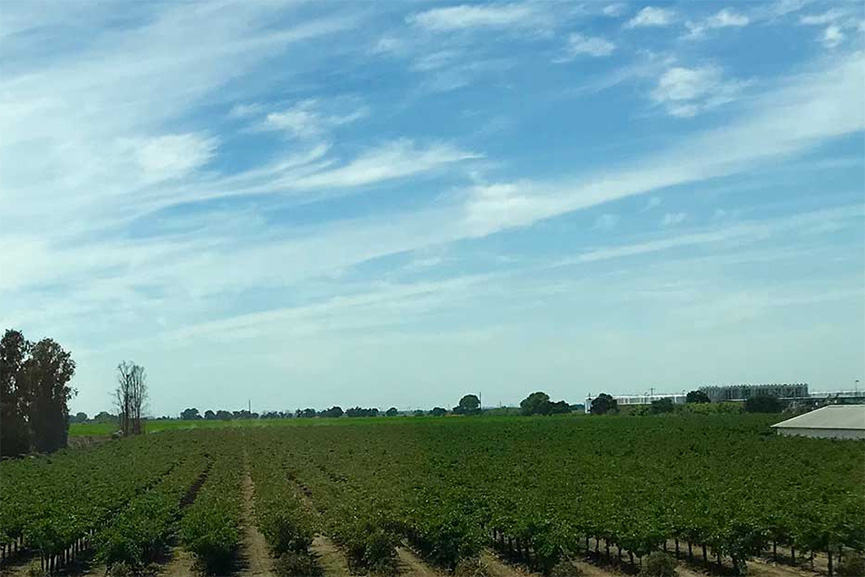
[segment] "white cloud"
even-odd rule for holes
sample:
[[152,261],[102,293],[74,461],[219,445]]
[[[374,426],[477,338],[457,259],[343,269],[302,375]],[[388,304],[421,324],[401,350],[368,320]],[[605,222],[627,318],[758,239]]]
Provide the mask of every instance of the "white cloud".
[[653,196],[647,202],[645,206],[641,211],[646,212],[660,205],[662,201],[661,197]]
[[606,213],[598,216],[591,228],[595,230],[612,230],[617,226],[620,220],[620,216],[615,214]]
[[845,35],[839,26],[835,25],[829,25],[824,31],[820,39],[824,46],[831,49],[840,45],[845,40]]
[[188,175],[195,170],[205,165],[214,157],[218,144],[218,139],[192,133],[167,135],[139,140],[128,140],[124,142],[129,145],[142,172],[143,181],[149,184],[183,177]]
[[401,52],[405,47],[405,42],[399,38],[391,37],[381,37],[376,43],[371,50],[371,54],[396,54]]
[[816,25],[820,26],[828,24],[834,23],[846,15],[846,13],[841,11],[836,8],[834,8],[819,14],[813,14],[802,16],[799,20],[802,25]]
[[736,12],[728,8],[725,8],[716,13],[699,22],[687,22],[686,25],[689,31],[685,38],[692,39],[697,39],[702,38],[707,30],[735,27],[739,28],[747,26],[750,22],[749,16]]
[[427,172],[455,163],[467,160],[481,158],[479,154],[463,151],[449,144],[436,144],[423,148],[416,145],[411,139],[400,139],[368,151],[358,157],[345,166],[316,173],[296,180],[291,187],[299,189],[355,187]]
[[299,102],[286,110],[268,113],[261,125],[261,129],[282,131],[296,138],[318,138],[337,127],[365,118],[369,115],[369,109],[364,106],[357,107],[353,111],[342,114],[328,114],[322,111],[323,105],[317,100],[312,99]]
[[575,33],[569,36],[567,45],[564,57],[559,61],[568,61],[580,56],[586,55],[594,57],[601,57],[608,56],[613,53],[616,47],[614,43],[601,37],[589,37]]
[[661,221],[661,225],[666,227],[669,226],[673,226],[683,223],[687,218],[687,213],[683,212],[677,212],[675,213],[666,213]]
[[664,106],[670,115],[681,117],[691,117],[731,101],[732,101],[747,83],[726,80],[722,70],[714,65],[695,68],[671,67],[662,74],[655,88],[651,93],[651,97],[655,103]]
[[726,8],[721,10],[707,19],[706,23],[709,28],[742,27],[749,25],[749,19],[746,15],[732,11],[731,9]]
[[627,12],[628,8],[627,3],[616,3],[605,6],[602,11],[603,15],[610,17],[618,17],[623,15]]
[[528,3],[516,4],[462,5],[431,9],[411,16],[407,18],[408,22],[434,32],[444,32],[480,28],[500,28],[533,26],[537,24],[538,14],[536,7]]
[[662,27],[670,25],[674,18],[675,14],[672,10],[649,6],[642,9],[630,20],[623,26],[627,29],[645,27]]

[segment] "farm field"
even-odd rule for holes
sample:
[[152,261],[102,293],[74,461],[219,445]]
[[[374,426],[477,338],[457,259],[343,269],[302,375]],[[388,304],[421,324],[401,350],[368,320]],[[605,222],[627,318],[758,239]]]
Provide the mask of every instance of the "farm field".
[[96,574],[127,567],[163,574],[271,574],[276,575],[413,574],[442,575],[470,570],[486,575],[545,574],[574,563],[593,575],[637,573],[652,551],[664,550],[679,558],[679,574],[729,574],[748,565],[758,575],[775,552],[784,560],[765,575],[828,574],[830,553],[834,563],[865,547],[865,443],[773,436],[768,426],[778,418],[761,414],[655,418],[447,418],[335,419],[341,426],[319,426],[300,418],[285,426],[215,427],[173,430],[0,464],[0,540],[7,574],[22,574],[33,561],[53,572]]
[[[325,426],[357,424],[356,419],[343,417],[335,418],[318,417],[314,419],[291,418],[283,419],[252,419],[206,420],[202,419],[192,420],[171,419],[167,420],[154,420],[146,421],[144,428],[147,433],[167,431],[195,429],[213,429],[259,427]],[[72,423],[69,427],[69,437],[105,436],[109,435],[118,429],[115,424],[91,423]],[[364,417],[364,424],[404,424],[406,418],[417,420],[439,419],[439,417],[405,417],[397,418],[380,416],[382,417]],[[504,417],[486,417],[492,419],[499,419]],[[580,418],[575,416],[571,418]]]

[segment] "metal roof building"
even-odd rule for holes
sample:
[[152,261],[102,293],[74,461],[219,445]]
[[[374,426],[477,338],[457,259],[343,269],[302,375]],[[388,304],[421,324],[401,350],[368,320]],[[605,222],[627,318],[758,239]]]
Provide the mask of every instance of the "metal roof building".
[[788,436],[805,436],[817,438],[852,439],[865,439],[865,405],[830,405],[773,425],[772,425],[780,434]]

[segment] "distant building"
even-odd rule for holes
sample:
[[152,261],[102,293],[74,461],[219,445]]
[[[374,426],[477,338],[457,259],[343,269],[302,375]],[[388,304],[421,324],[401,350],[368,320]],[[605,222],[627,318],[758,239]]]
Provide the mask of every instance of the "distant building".
[[[611,395],[617,402],[618,406],[643,405],[649,405],[654,401],[668,398],[672,400],[674,404],[684,404],[686,401],[686,395],[681,393],[673,393],[669,394],[654,394],[632,395]],[[591,407],[594,397],[588,396],[585,403],[585,413],[591,413]]]
[[787,420],[771,426],[780,434],[786,436],[804,436],[816,438],[851,439],[865,439],[865,405],[830,405]]
[[762,396],[770,396],[787,399],[809,398],[808,385],[803,383],[786,384],[764,384],[752,385],[748,384],[727,386],[706,386],[698,388],[707,394],[712,402],[737,401],[743,401],[753,397]]

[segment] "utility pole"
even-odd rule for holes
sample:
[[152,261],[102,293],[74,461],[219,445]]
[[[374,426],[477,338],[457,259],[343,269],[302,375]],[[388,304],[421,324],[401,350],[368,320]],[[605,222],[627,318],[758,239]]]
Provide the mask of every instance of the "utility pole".
[[248,399],[248,414],[251,419],[251,399]]

